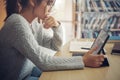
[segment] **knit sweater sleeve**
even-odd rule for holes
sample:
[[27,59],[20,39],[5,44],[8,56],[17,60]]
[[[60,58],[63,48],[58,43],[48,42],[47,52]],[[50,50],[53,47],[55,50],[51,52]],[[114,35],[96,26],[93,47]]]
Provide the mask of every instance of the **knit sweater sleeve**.
[[56,50],[56,51],[60,50],[63,43],[63,31],[61,23],[60,26],[56,27],[58,28],[53,28],[45,29],[43,25],[38,23],[37,21],[33,21],[34,28],[39,28],[36,30],[37,32],[38,37],[37,35],[38,44],[39,42],[41,45],[41,39],[42,41],[42,46],[46,47],[50,49]]
[[43,45],[46,46],[50,46],[51,49],[56,50],[60,50],[63,42],[63,32],[61,24],[60,26],[56,28],[52,28],[53,34],[53,36],[51,36],[48,34],[49,33],[44,31],[43,38]]
[[53,51],[49,49],[44,47],[40,46],[34,37],[30,29],[29,30],[29,26],[25,26],[21,24],[17,24],[13,26],[11,30],[11,34],[10,32],[11,35],[9,35],[9,37],[11,36],[11,39],[13,47],[15,48],[23,55],[27,58],[31,60],[36,66],[45,71],[48,70],[46,71],[51,70],[56,70],[71,69],[80,69],[84,67],[83,60],[82,62],[82,57],[78,56],[80,57],[61,57],[51,56],[47,53],[51,53]]

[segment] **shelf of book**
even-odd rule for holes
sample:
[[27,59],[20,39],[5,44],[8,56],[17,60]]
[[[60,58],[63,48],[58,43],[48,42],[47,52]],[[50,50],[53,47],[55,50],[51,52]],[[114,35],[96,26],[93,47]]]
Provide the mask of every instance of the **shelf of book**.
[[85,4],[84,2],[85,6],[84,8],[86,8],[84,10],[88,12],[119,12],[120,10],[120,1],[118,0],[85,0]]
[[[113,41],[113,42],[115,41],[120,42],[120,0],[73,0],[73,1],[75,5],[74,10],[73,8],[74,13],[75,27],[76,25],[75,31],[78,31],[76,30],[79,26],[80,28],[80,29],[78,33],[79,33],[82,35],[79,37],[84,38],[96,38],[97,36],[97,35],[101,29],[105,29],[105,30],[109,31],[110,39],[109,37],[110,42]],[[77,23],[81,25],[78,26]]]

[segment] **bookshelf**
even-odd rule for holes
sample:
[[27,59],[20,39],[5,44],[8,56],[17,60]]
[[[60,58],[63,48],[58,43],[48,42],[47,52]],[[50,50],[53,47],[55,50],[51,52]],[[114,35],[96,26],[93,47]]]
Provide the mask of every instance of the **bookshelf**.
[[75,30],[75,37],[78,38],[96,38],[98,34],[101,29],[104,29],[108,31],[110,36],[109,41],[118,42],[120,42],[120,0],[73,0],[73,6],[74,4],[73,11],[73,18]]

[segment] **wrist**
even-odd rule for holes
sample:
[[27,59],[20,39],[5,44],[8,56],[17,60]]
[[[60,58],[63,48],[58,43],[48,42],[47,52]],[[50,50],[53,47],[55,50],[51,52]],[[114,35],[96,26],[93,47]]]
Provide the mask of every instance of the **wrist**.
[[55,28],[56,28],[60,26],[62,24],[58,21],[57,21],[55,26],[52,27]]
[[83,61],[85,67],[86,65],[86,58],[87,57],[83,56]]
[[85,56],[84,54],[83,59],[84,66],[87,66],[87,62],[88,63],[86,55]]

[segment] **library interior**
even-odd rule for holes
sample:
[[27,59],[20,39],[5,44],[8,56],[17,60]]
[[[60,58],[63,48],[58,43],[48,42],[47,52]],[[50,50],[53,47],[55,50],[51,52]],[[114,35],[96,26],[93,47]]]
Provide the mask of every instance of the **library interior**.
[[[101,47],[101,51],[104,50],[105,54],[106,57],[109,64],[109,66],[103,66],[98,68],[94,68],[86,67],[84,69],[66,70],[49,71],[45,72],[43,71],[41,77],[40,75],[39,80],[120,80],[120,70],[119,72],[120,64],[120,0],[56,0],[56,1],[53,7],[50,15],[54,16],[57,20],[61,22],[61,24],[63,27],[63,44],[61,50],[57,52],[55,56],[69,57],[78,56],[82,56],[85,54],[84,53],[88,52],[95,43],[96,42],[97,44],[97,42],[101,45],[103,42],[103,46]],[[2,29],[4,24],[4,20],[6,16],[6,13],[5,4],[4,0],[0,0],[0,30]],[[109,37],[105,42],[103,41],[100,43],[100,40],[105,36],[99,36],[101,30],[105,30],[109,36]],[[83,47],[88,48],[90,49],[88,50],[82,49]],[[98,37],[102,37],[98,41]]]

